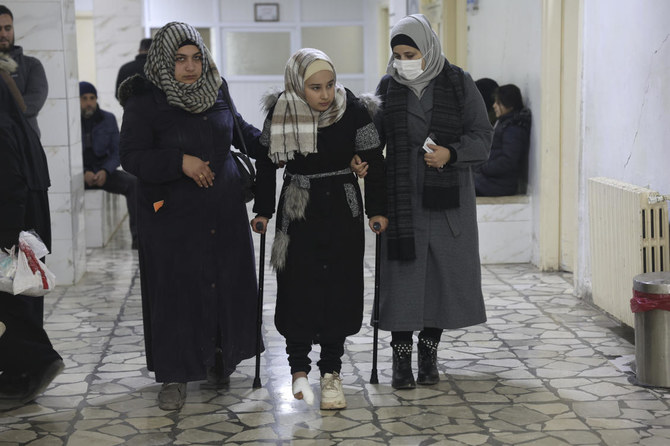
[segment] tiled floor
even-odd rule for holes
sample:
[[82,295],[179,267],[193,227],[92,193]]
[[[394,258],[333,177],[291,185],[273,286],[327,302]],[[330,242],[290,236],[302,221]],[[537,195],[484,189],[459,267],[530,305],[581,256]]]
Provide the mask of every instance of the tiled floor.
[[[634,349],[627,339],[631,333],[594,308],[573,297],[569,273],[542,273],[530,265],[485,266],[482,271],[489,321],[484,325],[446,332],[438,353],[442,381],[438,385],[407,391],[394,391],[390,386],[390,362],[389,333],[380,332],[379,385],[370,385],[372,329],[366,324],[358,335],[348,338],[343,370],[348,409],[339,411],[320,411],[292,398],[283,341],[273,327],[275,276],[266,268],[264,316],[264,335],[267,347],[261,366],[262,389],[253,390],[254,360],[244,361],[233,376],[229,389],[216,391],[202,382],[189,383],[187,402],[180,412],[164,412],[155,405],[158,386],[145,368],[136,252],[129,250],[129,234],[121,230],[107,248],[89,251],[87,275],[77,286],[61,287],[47,297],[46,327],[67,368],[35,403],[0,412],[0,445],[26,444],[43,446],[240,444],[463,445],[670,445],[670,400],[666,391],[635,386],[629,381]],[[373,293],[374,241],[369,235],[366,263],[366,312],[371,310]],[[309,377],[316,390],[318,371],[313,370]]]

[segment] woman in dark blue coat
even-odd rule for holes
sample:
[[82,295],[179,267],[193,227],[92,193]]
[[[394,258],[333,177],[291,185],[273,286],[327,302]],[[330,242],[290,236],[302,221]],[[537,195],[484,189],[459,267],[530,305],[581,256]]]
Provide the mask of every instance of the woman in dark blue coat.
[[[230,152],[230,146],[240,144],[240,135],[234,132],[233,112],[222,91],[226,86],[198,32],[191,25],[173,22],[166,25],[156,34],[144,69],[147,80],[140,77],[131,78],[122,84],[120,96],[124,109],[120,148],[122,167],[138,177],[138,235],[145,342],[148,367],[163,386],[158,398],[160,407],[165,410],[179,409],[184,404],[187,382],[208,379],[224,385],[239,362],[255,354],[256,336],[257,292],[253,246],[239,174]],[[253,155],[258,148],[259,131],[237,115],[246,146]],[[208,373],[217,363],[222,372],[217,376]]]
[[525,193],[525,184],[527,180],[527,170],[531,116],[530,110],[524,107],[520,91],[517,86],[510,84],[499,87],[494,93],[495,100],[493,106],[498,119],[494,128],[494,133],[489,160],[475,169],[475,182],[476,196],[505,196]]

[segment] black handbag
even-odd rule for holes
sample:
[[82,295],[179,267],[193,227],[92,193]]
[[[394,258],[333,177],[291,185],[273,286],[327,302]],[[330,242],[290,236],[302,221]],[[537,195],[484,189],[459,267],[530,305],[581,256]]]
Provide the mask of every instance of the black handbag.
[[236,115],[236,110],[228,91],[227,85],[224,80],[224,85],[222,85],[222,90],[227,101],[230,107],[234,123],[234,131],[238,134],[241,147],[241,151],[236,151],[231,149],[231,153],[238,169],[242,186],[243,197],[246,204],[254,199],[256,184],[256,174],[254,166],[249,157],[244,140]]

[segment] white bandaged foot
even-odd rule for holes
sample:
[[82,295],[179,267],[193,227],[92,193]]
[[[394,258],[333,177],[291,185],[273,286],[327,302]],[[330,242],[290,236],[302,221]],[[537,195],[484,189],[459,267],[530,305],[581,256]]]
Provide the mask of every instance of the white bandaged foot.
[[293,394],[296,399],[300,399],[297,395],[302,392],[302,399],[309,405],[313,405],[314,399],[314,395],[312,390],[306,377],[298,377],[292,384],[292,390]]

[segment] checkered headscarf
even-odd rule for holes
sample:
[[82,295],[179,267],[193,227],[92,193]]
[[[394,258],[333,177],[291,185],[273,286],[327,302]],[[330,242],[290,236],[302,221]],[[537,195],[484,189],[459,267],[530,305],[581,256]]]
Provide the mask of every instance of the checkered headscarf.
[[[178,22],[170,22],[162,27],[156,34],[150,47],[144,69],[147,79],[163,91],[166,95],[169,104],[183,109],[192,113],[200,113],[212,107],[215,103],[222,80],[210,53],[197,30],[189,24]],[[175,77],[175,54],[184,41],[190,41],[196,44],[203,55],[201,77],[192,84],[187,84],[177,81]]]

